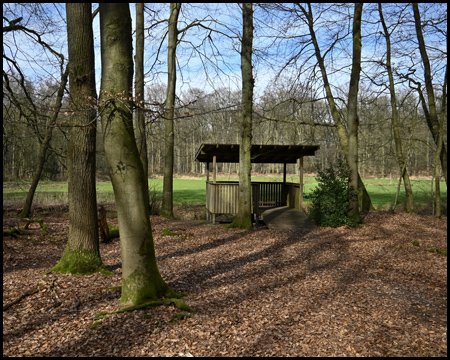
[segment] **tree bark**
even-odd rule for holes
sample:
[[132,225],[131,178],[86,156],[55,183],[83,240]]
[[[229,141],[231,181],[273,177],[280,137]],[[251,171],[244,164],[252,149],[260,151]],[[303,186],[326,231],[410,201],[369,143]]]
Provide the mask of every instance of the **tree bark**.
[[399,117],[398,114],[395,89],[393,73],[391,63],[391,46],[390,35],[384,19],[381,2],[379,4],[379,13],[385,36],[387,49],[386,60],[386,64],[389,80],[389,85],[392,116],[392,127],[396,149],[397,159],[400,171],[400,177],[403,177],[406,197],[406,204],[405,208],[406,212],[415,212],[412,187],[406,162],[403,154],[402,143],[400,133]]
[[446,120],[447,116],[446,100],[447,78],[447,68],[446,68],[444,81],[443,88],[442,111],[439,123],[438,136],[438,140],[435,152],[433,159],[433,170],[435,183],[434,212],[434,216],[441,219],[442,213],[441,205],[440,184],[440,175],[439,158],[442,153],[442,148],[444,145],[443,137],[444,139],[444,130],[443,125]]
[[[413,8],[416,32],[423,65],[424,67],[424,76],[427,95],[428,103],[428,108],[426,112],[427,123],[437,147],[439,147],[439,123],[433,86],[430,62],[428,56],[423,35],[420,14],[418,3],[412,3]],[[447,184],[447,153],[445,144],[442,144],[440,155],[442,169],[446,184]],[[426,107],[426,103],[422,101],[424,107]]]
[[176,80],[176,49],[178,38],[178,32],[177,25],[178,17],[181,7],[181,3],[170,3],[170,13],[168,29],[169,34],[168,43],[168,78],[167,93],[165,105],[165,117],[164,121],[165,129],[165,159],[164,168],[163,191],[163,195],[161,215],[168,218],[173,218],[173,178],[174,156],[174,112],[175,102]]
[[[321,54],[319,45],[315,33],[312,12],[310,4],[307,11],[303,6],[299,5],[299,6],[307,20],[312,41],[315,49],[315,53],[322,76],[327,99],[333,119],[335,124],[342,149],[346,157],[348,158],[348,133],[342,121],[332,93],[325,66],[324,59]],[[374,209],[370,197],[360,176],[358,171],[358,196],[361,201],[361,211],[369,211]]]
[[[102,64],[101,97],[103,109],[102,118],[102,126],[106,156],[115,196],[120,233],[122,264],[122,280],[121,305],[137,305],[148,301],[155,300],[163,296],[173,297],[178,295],[166,284],[159,272],[156,260],[148,207],[146,203],[146,181],[134,135],[131,109],[131,104],[128,100],[128,94],[132,86],[133,67],[132,54],[131,18],[128,3],[100,3],[101,56]],[[119,99],[121,94],[125,94],[124,99]]]
[[94,47],[92,27],[91,3],[69,3],[66,5],[69,61],[69,75],[71,102],[70,120],[72,125],[68,147],[67,161],[69,178],[68,185],[69,211],[69,219],[70,223],[67,247],[60,261],[51,271],[64,272],[75,274],[88,274],[96,272],[110,273],[103,264],[100,257],[98,227],[95,173],[96,157],[96,113],[95,109],[96,99],[95,80]]
[[229,225],[232,227],[244,228],[249,230],[252,229],[252,216],[251,212],[252,200],[251,173],[251,154],[252,132],[253,94],[254,81],[252,67],[253,25],[253,9],[251,3],[242,3],[243,13],[243,30],[241,54],[242,90],[242,114],[241,133],[239,163],[239,188],[238,213],[235,220]]
[[355,193],[358,187],[358,130],[359,122],[357,112],[358,92],[361,67],[361,50],[362,46],[361,37],[361,23],[363,4],[361,3],[356,3],[355,6],[353,26],[353,47],[352,66],[348,99],[347,125],[348,133],[348,160],[350,173],[349,180],[349,186],[350,190],[349,195],[350,214],[360,219],[359,211],[358,198]]
[[135,111],[134,128],[137,145],[144,171],[145,178],[147,179],[147,190],[148,188],[148,159],[147,138],[147,134],[145,126],[145,118],[143,109],[144,93],[144,3],[136,3],[136,43],[135,66],[135,101],[137,105]]

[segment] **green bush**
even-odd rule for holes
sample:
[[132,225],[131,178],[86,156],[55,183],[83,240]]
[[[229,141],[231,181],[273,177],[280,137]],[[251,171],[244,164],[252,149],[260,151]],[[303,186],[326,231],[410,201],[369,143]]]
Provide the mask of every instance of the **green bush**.
[[349,189],[348,185],[349,175],[349,169],[347,164],[342,158],[338,158],[336,162],[324,170],[318,170],[318,177],[316,178],[318,185],[312,193],[306,197],[312,201],[308,211],[308,216],[318,225],[326,227],[339,227],[344,225],[355,226],[359,223],[357,219],[349,216]]

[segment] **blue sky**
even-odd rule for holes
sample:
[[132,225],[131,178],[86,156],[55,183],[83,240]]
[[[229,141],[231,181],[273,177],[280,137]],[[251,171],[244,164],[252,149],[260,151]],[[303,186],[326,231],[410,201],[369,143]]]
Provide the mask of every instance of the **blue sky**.
[[[191,88],[198,88],[207,91],[220,87],[228,87],[237,91],[240,87],[240,69],[239,42],[235,35],[242,33],[241,14],[238,4],[183,4],[179,29],[196,19],[217,19],[221,23],[205,22],[208,26],[214,26],[223,33],[234,36],[230,38],[216,33],[209,34],[213,42],[208,40],[207,31],[200,29],[189,29],[177,51],[179,68],[177,77],[178,83],[178,94]],[[254,72],[256,80],[256,98],[273,82],[274,76],[289,57],[301,48],[301,41],[308,38],[307,30],[301,20],[293,20],[284,28],[285,24],[275,17],[264,17],[266,12],[259,7],[255,6]],[[21,34],[13,34],[7,33],[3,45],[4,53],[16,56],[22,68],[36,80],[53,75],[55,79],[59,79],[59,68],[55,65],[53,56]],[[341,7],[338,12],[329,4],[316,5],[314,10],[317,17],[317,34],[324,54],[327,45],[333,41],[333,31],[339,26],[343,32],[351,30],[352,7]],[[351,37],[347,37],[337,43],[333,53],[333,61],[329,61],[331,53],[326,58],[330,78],[337,91],[345,92],[349,77],[349,66],[351,62]],[[66,55],[65,12],[64,4],[42,4],[49,26],[40,30],[44,31],[43,39]],[[385,41],[378,37],[378,43],[373,42],[380,25],[373,24],[377,18],[374,5],[365,4],[363,15],[366,22],[363,26],[363,56],[365,60],[383,60]],[[308,82],[314,69],[317,79],[321,77],[314,65],[316,61],[310,45],[303,52],[300,63],[307,64],[302,67],[294,66],[285,68],[285,76],[289,78],[297,75],[300,71],[305,70],[301,81]],[[414,40],[402,39],[400,32],[394,32],[393,38],[399,49],[403,46],[409,54],[395,62],[398,69],[410,65],[411,61],[417,61],[418,53]],[[153,69],[152,76],[147,76],[147,85],[151,86],[153,82],[166,82],[166,61],[167,53],[163,44],[160,60],[161,64]],[[155,39],[146,39],[147,69],[154,60],[147,57],[158,47],[159,37],[165,30],[165,23],[145,35],[151,34]],[[99,35],[99,16],[97,15],[93,22],[96,57],[96,79],[99,87],[101,71]],[[155,19],[167,18],[169,13],[169,4],[150,4],[148,6],[154,10]],[[272,41],[272,36],[285,34],[297,36],[296,40],[287,40],[266,48]],[[23,7],[20,14],[25,18],[21,24],[31,27],[42,25],[46,21],[33,23],[32,19]],[[427,39],[434,48],[440,47],[445,53],[446,64],[446,42],[440,41],[439,33],[434,39],[432,35]],[[431,6],[423,4],[424,17],[431,17],[437,10]],[[374,63],[366,62],[362,67],[365,72],[376,71]],[[133,26],[135,22],[135,4],[129,4]],[[194,44],[205,55],[201,56],[192,49]],[[396,5],[387,3],[384,7],[393,9]],[[388,23],[395,23],[396,18],[387,18]],[[321,18],[317,15],[322,9],[326,11]],[[422,70],[419,62],[417,63],[418,73]],[[212,56],[213,52],[220,53],[220,56]],[[10,41],[14,37],[15,43]],[[21,45],[14,48],[14,44]]]

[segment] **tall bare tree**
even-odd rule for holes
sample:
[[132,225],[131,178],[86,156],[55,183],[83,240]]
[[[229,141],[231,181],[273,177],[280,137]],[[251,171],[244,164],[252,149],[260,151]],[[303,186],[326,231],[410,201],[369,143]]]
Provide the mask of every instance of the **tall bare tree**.
[[44,138],[40,146],[38,160],[33,175],[30,187],[28,191],[24,206],[20,213],[21,218],[26,218],[30,216],[34,197],[37,187],[39,183],[44,166],[48,150],[50,147],[50,142],[53,136],[53,132],[58,116],[60,113],[61,108],[68,76],[69,68],[68,65],[61,77],[61,82],[58,91],[53,112],[50,119],[49,124],[46,130]]
[[[356,3],[354,13],[352,34],[353,32],[353,46],[352,67],[350,81],[348,100],[347,122],[348,136],[348,159],[350,174],[349,185],[351,190],[357,191],[358,187],[358,131],[359,121],[357,111],[358,97],[359,83],[361,68],[361,52],[362,48],[361,31],[361,23],[363,4],[361,3]],[[359,211],[358,198],[350,191],[350,212],[354,217],[360,218]]]
[[[422,94],[421,97],[427,123],[437,146],[439,147],[439,131],[440,127],[439,122],[435,95],[433,85],[433,79],[430,62],[427,51],[422,29],[421,17],[418,3],[412,3],[415,26],[418,43],[424,69],[424,78],[427,98],[427,102]],[[445,145],[442,143],[440,155],[442,169],[446,184],[447,182],[447,153]]]
[[67,160],[69,172],[68,191],[69,203],[69,219],[70,223],[67,247],[60,261],[51,271],[64,272],[76,274],[84,274],[100,271],[106,273],[110,273],[103,264],[100,257],[95,176],[96,162],[96,112],[95,107],[96,101],[94,53],[94,47],[92,26],[91,3],[67,3],[66,8],[69,61],[69,78],[71,102],[70,119],[71,127],[68,149]]
[[251,181],[251,154],[252,132],[253,94],[254,81],[253,74],[252,58],[253,48],[253,10],[252,3],[242,3],[243,25],[243,31],[241,49],[242,96],[242,120],[240,128],[241,132],[240,144],[239,167],[239,190],[238,213],[235,219],[229,227],[236,227],[248,229],[252,229],[251,207],[252,192]]
[[137,305],[163,297],[177,297],[177,295],[164,281],[157,267],[148,207],[146,203],[147,182],[134,136],[132,114],[132,104],[129,98],[133,75],[131,17],[128,3],[100,3],[101,56],[102,64],[101,96],[102,116],[102,129],[106,156],[115,197],[120,233],[122,264],[122,286],[121,305]]
[[392,118],[392,126],[397,158],[400,170],[400,177],[403,178],[406,197],[406,206],[405,208],[406,212],[414,212],[414,204],[412,188],[406,161],[403,152],[402,142],[400,134],[400,129],[395,87],[394,78],[391,62],[391,38],[390,33],[385,21],[381,3],[378,4],[378,9],[386,41],[386,68],[388,73]]
[[179,13],[181,8],[181,3],[170,3],[170,15],[168,25],[168,78],[167,93],[165,105],[164,121],[165,131],[165,156],[164,171],[163,194],[161,216],[169,218],[173,218],[173,178],[174,156],[174,114],[175,102],[176,80],[176,50],[178,39],[178,30],[177,26]]
[[442,148],[444,145],[443,137],[444,139],[444,121],[446,121],[447,115],[446,99],[447,87],[447,70],[446,68],[443,87],[443,91],[442,108],[441,116],[439,120],[438,138],[434,158],[433,156],[433,161],[435,186],[434,209],[434,217],[440,218],[442,214],[441,203],[440,180],[440,169],[439,158],[442,153]]
[[[12,33],[19,33],[28,34],[35,43],[41,46],[43,51],[47,50],[58,59],[61,75],[61,80],[57,92],[57,94],[47,126],[43,138],[40,137],[37,130],[37,119],[44,116],[45,112],[40,109],[37,105],[27,89],[25,76],[20,67],[19,62],[15,59],[10,57],[4,52],[3,56],[4,60],[12,65],[20,79],[18,83],[24,94],[27,105],[21,102],[10,85],[10,76],[7,72],[3,71],[4,87],[8,94],[9,99],[19,111],[20,116],[26,118],[31,128],[35,128],[40,142],[38,160],[33,173],[30,187],[22,210],[19,215],[24,218],[31,216],[31,210],[35,193],[43,171],[46,158],[57,119],[60,113],[68,77],[68,67],[64,68],[65,59],[63,55],[57,52],[47,43],[42,38],[41,34],[35,30],[22,25],[23,16],[9,21],[5,16],[4,19],[10,24],[3,28],[3,34]],[[36,13],[40,12],[36,6]],[[29,107],[29,110],[24,109]]]
[[[313,44],[318,65],[321,72],[327,99],[332,117],[336,127],[340,143],[344,153],[348,158],[349,146],[348,141],[349,139],[347,130],[342,120],[332,92],[325,64],[325,60],[321,53],[314,26],[314,20],[311,3],[308,3],[308,9],[301,5],[297,4],[304,16],[310,32],[311,40]],[[373,210],[373,206],[370,197],[358,172],[358,197],[361,199],[362,211],[366,211]],[[331,48],[326,51],[327,54],[331,49]]]

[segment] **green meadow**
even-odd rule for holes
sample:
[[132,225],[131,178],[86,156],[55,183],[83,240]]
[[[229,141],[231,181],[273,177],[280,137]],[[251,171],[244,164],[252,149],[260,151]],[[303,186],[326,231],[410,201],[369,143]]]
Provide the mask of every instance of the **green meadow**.
[[[206,191],[205,183],[206,177],[198,177],[194,178],[174,178],[174,204],[204,204]],[[365,179],[364,181],[376,209],[386,209],[390,207],[394,201],[397,188],[398,180],[392,179]],[[67,203],[67,182],[40,181],[34,200],[36,204],[56,204]],[[31,182],[3,182],[3,204],[19,203],[24,201]],[[431,199],[431,180],[412,180],[415,204],[420,207],[430,203]],[[111,182],[107,181],[97,182],[97,197],[99,203],[106,202],[113,202],[114,198],[112,186]],[[158,195],[162,195],[163,181],[162,177],[155,179],[149,179],[149,184],[150,190]],[[317,180],[313,177],[305,177],[304,180],[306,197],[317,185]],[[269,176],[271,177],[256,176],[251,179],[257,181],[282,181],[282,177]],[[441,182],[441,194],[443,203],[447,203],[447,188],[445,182]],[[216,181],[238,181],[238,177],[234,176],[218,176]],[[402,185],[399,197],[399,204],[403,204],[405,197],[404,190]],[[286,181],[298,182],[298,176],[288,176]],[[305,203],[308,204],[308,199],[305,199]]]

